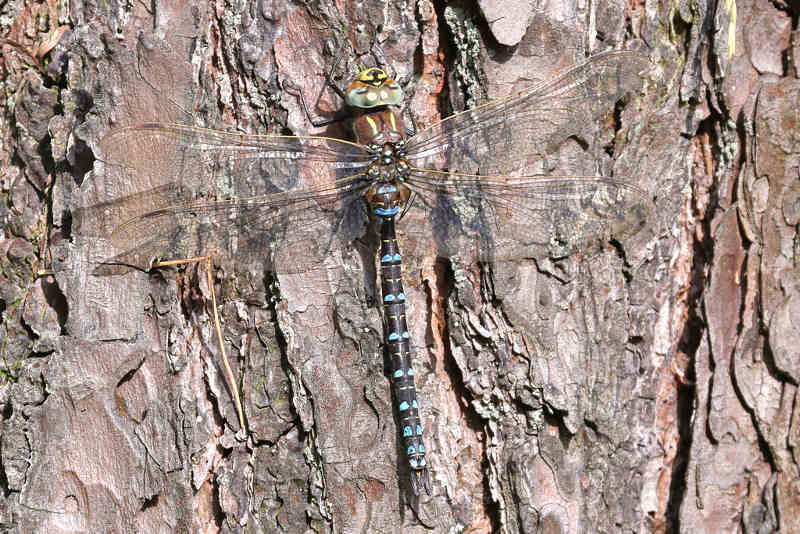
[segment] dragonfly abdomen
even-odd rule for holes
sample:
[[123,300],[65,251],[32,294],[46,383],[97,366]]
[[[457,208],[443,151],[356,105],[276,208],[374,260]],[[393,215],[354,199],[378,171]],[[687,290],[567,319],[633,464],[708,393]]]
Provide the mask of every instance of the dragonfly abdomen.
[[[402,261],[395,234],[394,209],[389,214],[381,215],[381,245],[380,249],[381,265],[381,282],[385,323],[385,343],[392,362],[392,377],[399,420],[399,428],[411,471],[411,482],[414,493],[419,496],[420,488],[424,488],[427,493],[431,493],[424,446],[422,436],[423,431],[414,382],[414,372],[411,362],[410,345],[406,317],[405,297],[401,271]],[[376,207],[376,211],[382,208]]]

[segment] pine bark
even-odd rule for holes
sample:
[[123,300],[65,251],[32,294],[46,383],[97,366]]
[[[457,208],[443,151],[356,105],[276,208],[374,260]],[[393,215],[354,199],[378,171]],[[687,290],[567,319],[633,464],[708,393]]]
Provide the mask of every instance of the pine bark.
[[[795,6],[751,3],[508,2],[275,0],[257,3],[8,3],[0,8],[2,173],[0,423],[0,532],[561,532],[800,532],[797,462],[800,288],[797,263],[800,196]],[[434,495],[412,498],[393,412],[375,265],[376,242],[367,238],[335,254],[320,268],[289,275],[251,270],[217,257],[210,289],[201,266],[94,277],[92,269],[108,255],[108,245],[81,235],[72,227],[73,212],[105,194],[92,179],[101,167],[98,141],[113,128],[141,122],[174,122],[253,133],[348,136],[344,126],[311,127],[291,85],[304,91],[318,117],[330,117],[342,104],[324,80],[331,67],[342,86],[358,69],[355,59],[377,56],[411,86],[407,108],[421,126],[490,99],[500,98],[608,48],[639,50],[653,60],[642,90],[585,136],[564,142],[553,165],[563,173],[624,178],[650,193],[654,207],[642,231],[569,256],[476,265],[425,259],[403,266],[414,361]],[[240,428],[208,311],[211,290],[219,300],[224,338],[243,399],[247,429]]]

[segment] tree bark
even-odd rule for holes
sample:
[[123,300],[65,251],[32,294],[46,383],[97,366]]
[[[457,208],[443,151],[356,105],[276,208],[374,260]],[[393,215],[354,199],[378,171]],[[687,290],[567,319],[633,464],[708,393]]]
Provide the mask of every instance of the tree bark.
[[[276,0],[258,3],[8,3],[0,9],[2,23],[2,180],[0,421],[0,531],[5,532],[614,532],[800,532],[797,462],[800,288],[797,263],[800,202],[795,6],[740,3],[511,2]],[[115,192],[101,189],[98,141],[113,128],[143,122],[172,122],[253,133],[348,137],[346,127],[311,127],[291,85],[302,90],[318,118],[331,117],[343,104],[325,84],[326,72],[345,86],[362,63],[384,63],[410,86],[406,107],[422,128],[456,111],[511,94],[601,51],[613,48],[639,50],[653,60],[643,87],[603,123],[585,125],[586,134],[563,143],[551,165],[558,173],[626,179],[650,193],[654,207],[643,230],[569,256],[480,265],[422,259],[403,268],[415,368],[434,494],[413,498],[395,421],[376,280],[375,237],[351,245],[309,271],[285,275],[215,257],[215,288],[205,285],[202,266],[94,277],[93,268],[111,253],[110,244],[82,235],[72,226],[75,210],[145,187],[123,182]],[[222,368],[208,303],[212,290],[220,303],[224,339],[243,398],[247,429],[241,429]]]

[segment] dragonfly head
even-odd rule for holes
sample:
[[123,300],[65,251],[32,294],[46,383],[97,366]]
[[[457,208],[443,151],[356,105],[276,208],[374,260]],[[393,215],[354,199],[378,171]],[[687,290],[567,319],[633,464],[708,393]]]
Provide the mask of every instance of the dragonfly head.
[[401,86],[383,70],[375,67],[362,70],[345,91],[346,104],[352,107],[364,109],[389,105],[397,105],[402,102],[404,96]]

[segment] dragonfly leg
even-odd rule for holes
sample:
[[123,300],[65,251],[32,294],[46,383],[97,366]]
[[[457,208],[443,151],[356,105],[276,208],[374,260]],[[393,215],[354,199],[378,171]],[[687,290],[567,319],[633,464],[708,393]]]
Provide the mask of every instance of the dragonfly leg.
[[[335,123],[350,118],[351,114],[347,109],[343,109],[334,114],[334,116],[328,119],[317,119],[313,118],[310,110],[307,104],[302,90],[291,82],[287,81],[284,81],[284,89],[290,89],[289,92],[296,91],[294,94],[299,96],[303,109],[309,122],[315,127],[320,127]],[[343,97],[343,93],[336,86],[331,84],[338,94]]]
[[417,194],[416,192],[412,191],[411,196],[408,201],[406,201],[405,205],[402,210],[398,216],[398,220],[402,221],[404,217],[409,210],[412,206]]
[[[302,90],[291,82],[285,81],[284,88],[290,87],[300,98],[302,106],[309,122],[315,127],[320,127],[335,123],[350,118],[351,114],[347,109],[343,109],[334,114],[334,116],[328,119],[316,119],[312,117],[310,110],[307,104]],[[335,84],[334,74],[344,54],[345,43],[339,49],[334,62],[325,77],[326,81],[326,85],[333,89],[336,94],[344,101],[346,98],[344,91]]]
[[414,116],[410,110],[406,110],[406,114],[410,120],[410,127],[406,125],[406,134],[408,138],[415,136],[418,130],[418,126]]
[[379,43],[373,42],[371,49],[371,53],[377,65],[381,67],[381,68],[386,67],[387,74],[393,79],[396,79],[396,71],[392,65],[390,65],[382,48]]
[[344,54],[342,52],[346,46],[343,45],[338,53],[335,61],[326,76],[326,84],[333,89],[342,100],[346,100],[346,96],[343,90],[336,85],[334,78],[334,73],[340,61]]

